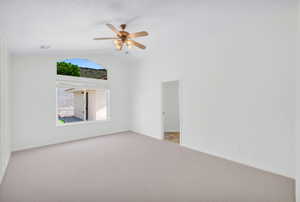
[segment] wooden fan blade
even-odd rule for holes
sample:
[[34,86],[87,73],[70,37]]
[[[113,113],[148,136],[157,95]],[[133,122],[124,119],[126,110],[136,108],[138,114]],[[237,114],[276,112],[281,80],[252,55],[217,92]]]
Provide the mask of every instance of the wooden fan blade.
[[106,24],[110,29],[118,35],[119,35],[119,30],[115,28],[112,24]]
[[94,38],[94,40],[105,40],[118,39],[117,37],[104,37],[100,38]]
[[134,38],[139,37],[148,36],[148,32],[144,31],[141,32],[133,33],[132,33],[127,36],[129,38]]
[[133,40],[128,40],[129,43],[139,48],[144,49],[146,48],[144,45],[137,42]]

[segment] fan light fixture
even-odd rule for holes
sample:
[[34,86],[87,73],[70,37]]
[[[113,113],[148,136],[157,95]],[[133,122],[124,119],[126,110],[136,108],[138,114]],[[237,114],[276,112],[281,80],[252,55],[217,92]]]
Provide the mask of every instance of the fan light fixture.
[[117,50],[123,50],[121,49],[125,46],[130,49],[133,46],[137,47],[141,49],[145,49],[147,47],[137,42],[131,39],[134,38],[148,36],[148,33],[145,31],[138,32],[134,33],[130,33],[124,30],[126,29],[126,24],[121,24],[120,26],[121,30],[116,29],[112,24],[106,24],[116,35],[116,37],[108,37],[94,38],[94,40],[114,40],[115,48],[116,46]]

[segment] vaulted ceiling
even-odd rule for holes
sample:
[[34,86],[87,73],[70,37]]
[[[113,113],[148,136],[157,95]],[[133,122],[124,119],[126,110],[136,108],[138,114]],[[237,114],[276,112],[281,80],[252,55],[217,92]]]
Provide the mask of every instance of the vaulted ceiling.
[[[0,0],[0,31],[7,39],[10,48],[12,52],[23,52],[46,51],[40,49],[40,46],[45,45],[51,46],[51,51],[60,50],[112,50],[113,46],[112,41],[93,41],[93,37],[104,37],[113,36],[113,33],[104,24],[110,22],[116,26],[122,23],[128,23],[128,30],[133,32],[145,30],[150,33],[150,37],[153,32],[163,26],[159,22],[165,16],[170,16],[174,15],[172,8],[176,5],[175,1],[155,1],[133,0],[128,1],[124,0],[67,0],[63,1],[59,0],[46,0],[42,1],[34,0]],[[147,45],[146,39],[138,39]]]

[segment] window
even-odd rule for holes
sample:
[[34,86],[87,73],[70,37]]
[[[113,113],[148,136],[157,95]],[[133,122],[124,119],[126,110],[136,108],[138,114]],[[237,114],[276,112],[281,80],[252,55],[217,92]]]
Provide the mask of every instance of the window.
[[109,90],[107,82],[107,70],[100,66],[88,60],[82,59],[70,59],[58,62],[57,63],[56,90],[57,94],[56,108],[57,114],[57,125],[63,125],[76,122],[99,121],[107,120],[109,116],[108,110],[109,100]]

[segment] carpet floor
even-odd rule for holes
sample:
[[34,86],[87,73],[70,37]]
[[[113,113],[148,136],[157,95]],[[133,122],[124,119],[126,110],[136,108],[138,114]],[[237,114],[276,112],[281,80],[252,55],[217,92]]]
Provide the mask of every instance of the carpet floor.
[[5,176],[0,188],[0,202],[295,202],[294,180],[229,161],[191,150],[170,142],[157,140],[149,137],[129,132],[119,133],[119,134],[103,136],[95,138],[22,151],[13,153]]

